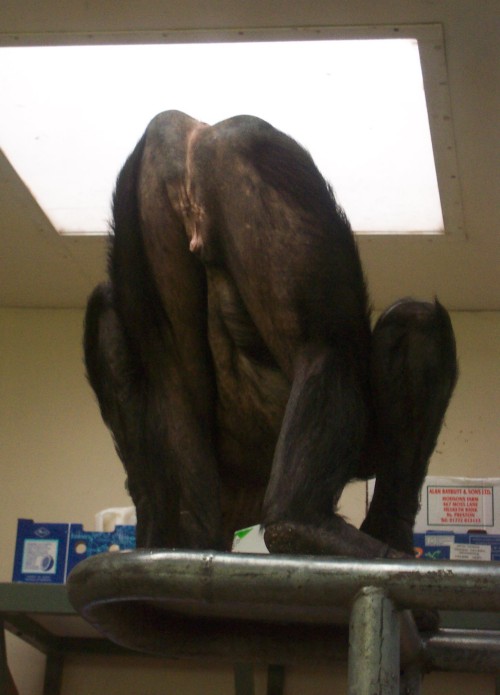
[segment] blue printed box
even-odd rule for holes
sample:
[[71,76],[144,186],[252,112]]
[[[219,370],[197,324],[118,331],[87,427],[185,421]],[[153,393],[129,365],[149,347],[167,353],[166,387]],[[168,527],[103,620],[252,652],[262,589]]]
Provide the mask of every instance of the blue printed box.
[[106,532],[84,531],[82,524],[70,524],[66,577],[70,573],[74,566],[89,556],[105,552],[131,550],[135,548],[136,527],[131,525],[116,526],[114,531]]
[[13,576],[13,581],[36,583],[64,583],[66,574],[66,566],[69,532],[69,524],[53,523],[35,523],[31,520],[19,519],[18,524]]
[[19,582],[63,584],[74,566],[89,556],[104,552],[130,550],[135,548],[135,526],[116,526],[113,532],[84,531],[82,524],[36,523],[31,520],[19,519],[18,523],[13,576],[13,581]]
[[426,533],[414,533],[414,544],[416,556],[423,559],[442,560],[453,560],[500,561],[500,535],[494,534],[469,532],[465,533],[456,533],[452,531],[427,531]]

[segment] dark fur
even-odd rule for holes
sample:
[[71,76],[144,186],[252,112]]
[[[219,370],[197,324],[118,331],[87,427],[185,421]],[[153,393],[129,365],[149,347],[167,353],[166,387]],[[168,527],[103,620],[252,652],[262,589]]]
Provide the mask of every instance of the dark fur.
[[[238,117],[209,128],[177,112],[166,112],[153,121],[120,173],[116,186],[108,284],[97,287],[88,304],[85,334],[85,355],[89,378],[128,474],[128,483],[138,514],[138,544],[146,546],[225,548],[236,528],[264,522],[270,549],[338,553],[369,557],[397,551],[412,552],[411,534],[421,487],[457,375],[453,331],[446,311],[439,305],[403,300],[387,310],[371,332],[367,294],[359,257],[349,223],[307,152],[291,139],[257,118]],[[377,474],[375,498],[360,532],[335,515],[335,504],[349,479]]]

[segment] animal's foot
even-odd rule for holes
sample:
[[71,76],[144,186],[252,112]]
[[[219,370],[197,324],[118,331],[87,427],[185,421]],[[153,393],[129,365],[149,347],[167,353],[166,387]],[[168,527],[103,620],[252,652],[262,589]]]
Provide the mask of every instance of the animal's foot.
[[[339,517],[334,517],[327,528],[292,522],[278,522],[267,526],[264,535],[264,540],[270,553],[306,555],[324,555],[363,558],[413,559],[414,555],[397,550],[357,529]],[[413,610],[413,615],[417,626],[420,631],[429,632],[435,631],[439,626],[439,615],[437,611],[426,609]]]
[[293,522],[278,522],[266,526],[264,537],[267,548],[271,553],[290,554],[326,555],[361,558],[407,558],[412,556],[397,550],[357,529],[339,517],[334,517],[332,521],[326,526],[321,527]]

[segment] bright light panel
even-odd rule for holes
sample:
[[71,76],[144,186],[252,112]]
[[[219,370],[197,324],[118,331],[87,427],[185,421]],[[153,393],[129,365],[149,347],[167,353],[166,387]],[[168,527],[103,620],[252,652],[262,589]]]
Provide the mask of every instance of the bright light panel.
[[256,114],[292,136],[310,151],[323,175],[329,180],[355,231],[374,233],[442,233],[444,228],[434,163],[417,41],[412,39],[373,39],[231,43],[0,48],[0,146],[59,232],[106,234],[110,215],[110,201],[117,173],[154,114],[173,108],[211,124],[237,114]]

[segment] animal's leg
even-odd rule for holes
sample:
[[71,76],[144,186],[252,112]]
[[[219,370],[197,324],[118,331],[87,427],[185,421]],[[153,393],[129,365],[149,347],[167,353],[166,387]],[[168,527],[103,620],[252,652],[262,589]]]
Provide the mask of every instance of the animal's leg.
[[[265,520],[268,524],[283,519],[284,515],[294,521],[319,525],[331,516],[335,496],[355,474],[364,438],[366,410],[362,392],[358,387],[356,370],[347,351],[324,345],[308,345],[299,351],[295,361],[295,371],[292,387],[275,453],[274,462],[265,502]],[[329,461],[336,464],[328,466]]]
[[339,348],[309,345],[300,352],[296,359],[294,380],[274,458],[273,467],[264,505],[264,523],[266,527],[266,541],[271,550],[281,552],[332,552],[349,555],[378,554],[379,546],[335,515],[335,502],[348,481],[353,478],[358,468],[365,435],[367,409],[356,368],[346,346]]
[[368,514],[361,528],[366,532],[396,548],[409,553],[413,552],[413,528],[419,505],[420,492],[457,376],[457,366],[454,335],[448,314],[438,302],[434,304],[404,300],[390,307],[380,318],[374,329],[371,370],[375,427],[375,443],[373,453],[377,468],[375,490]]
[[[128,476],[127,487],[136,507],[137,519],[136,539],[138,547],[155,545],[163,534],[162,524],[154,518],[156,505],[151,504],[151,498],[155,493],[154,483],[147,478],[147,467],[141,452],[141,430],[143,423],[143,399],[138,370],[131,355],[118,317],[113,305],[112,290],[110,284],[101,284],[94,290],[87,305],[85,320],[84,349],[87,375],[98,399],[103,419],[112,432],[117,452],[125,465]],[[156,489],[163,487],[157,484]]]
[[265,540],[271,552],[330,554],[363,557],[398,556],[386,543],[381,543],[349,524],[335,513],[335,504],[347,482],[354,477],[358,468],[366,430],[366,407],[357,370],[346,345],[343,349],[309,346],[302,351],[296,361],[296,371],[274,460],[271,478],[264,505]]
[[[218,505],[217,486],[212,479],[212,472],[207,464],[207,474],[191,478],[189,467],[197,462],[210,464],[212,453],[191,412],[186,405],[181,384],[181,373],[173,358],[167,376],[159,369],[158,380],[150,381],[130,349],[113,302],[112,291],[110,285],[99,285],[89,299],[86,313],[84,346],[88,377],[98,398],[103,418],[113,434],[117,452],[124,464],[127,474],[127,486],[136,507],[137,517],[137,547],[221,547],[220,531],[217,513],[210,514],[213,504]],[[199,484],[202,488],[199,499],[195,497]],[[186,466],[184,456],[189,458]],[[170,383],[166,386],[165,377]]]
[[[121,398],[120,383],[110,378],[109,384],[116,413],[108,420],[112,431],[126,430],[126,446],[118,442],[121,456],[128,474],[132,493],[136,498],[144,493],[148,530],[141,538],[146,546],[222,548],[218,475],[213,441],[214,407],[213,374],[206,332],[206,291],[204,269],[190,252],[182,223],[173,209],[170,195],[181,194],[190,131],[200,124],[176,111],[155,118],[119,175],[114,200],[114,232],[110,256],[110,274],[113,293],[113,307],[129,360],[121,374],[124,385],[132,387],[132,400]],[[112,358],[106,353],[107,369]]]

